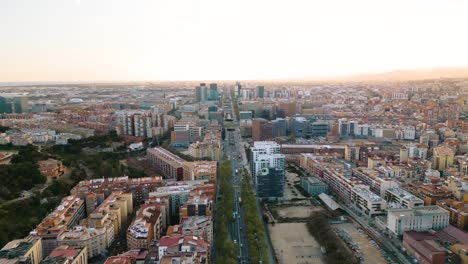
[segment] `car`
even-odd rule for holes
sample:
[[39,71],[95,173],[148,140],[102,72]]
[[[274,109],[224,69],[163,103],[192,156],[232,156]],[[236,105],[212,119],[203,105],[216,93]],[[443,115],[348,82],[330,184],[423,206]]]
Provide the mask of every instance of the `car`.
[[234,244],[237,244],[237,240],[234,239],[233,243],[234,241]]

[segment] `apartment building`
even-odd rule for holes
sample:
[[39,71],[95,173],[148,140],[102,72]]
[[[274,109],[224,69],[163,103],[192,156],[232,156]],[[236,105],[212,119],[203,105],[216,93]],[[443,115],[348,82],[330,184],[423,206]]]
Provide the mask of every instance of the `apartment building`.
[[29,236],[23,239],[19,239],[8,242],[0,251],[0,263],[5,264],[13,264],[22,263],[35,264],[39,264],[42,259],[43,254],[42,251],[41,238]]
[[179,226],[181,235],[188,235],[193,236],[200,237],[204,239],[210,243],[213,241],[213,222],[211,216],[191,216],[193,217],[182,218]]
[[88,258],[92,258],[106,253],[108,248],[112,243],[116,234],[114,231],[113,225],[111,220],[107,219],[102,225],[102,227],[94,227],[76,226],[72,229],[64,232],[59,235],[57,240],[59,245],[66,245],[76,247],[85,247],[87,251]]
[[179,208],[180,221],[182,221],[184,218],[196,216],[210,216],[212,215],[213,205],[213,201],[211,197],[203,196],[205,195],[199,196],[198,195],[194,197],[191,197],[186,201]]
[[[158,176],[154,177],[132,178],[126,177],[107,178],[103,178],[81,181],[71,189],[70,193],[75,196],[85,199],[86,195],[91,193],[98,194],[102,194],[103,197],[106,197],[114,191],[118,191],[119,190],[125,192],[132,193],[133,198],[135,203],[141,203],[149,197],[149,193],[154,191],[158,188],[162,186],[162,177]],[[97,200],[92,204],[101,203],[104,199],[101,199],[98,202]],[[92,211],[87,210],[87,213],[91,213]]]
[[220,161],[222,153],[221,134],[217,133],[211,131],[206,133],[202,142],[198,141],[191,144],[188,149],[189,155],[195,158],[200,159],[208,158],[213,161]]
[[130,214],[133,212],[133,202],[131,193],[125,193],[121,191],[114,191],[90,214],[86,220],[87,226],[92,228],[95,227],[102,227],[106,220],[109,219],[111,220],[114,227],[116,233],[120,232],[122,228],[122,224],[127,222],[128,216]]
[[217,172],[217,161],[196,161],[192,162],[183,162],[183,181],[203,180],[207,180],[210,182],[216,182]]
[[191,253],[196,252],[202,254],[206,257],[205,262],[209,257],[210,244],[205,240],[201,238],[194,236],[172,235],[174,236],[165,236],[161,238],[158,244],[158,254],[159,258],[163,258],[166,255],[176,254],[184,252]]
[[74,247],[66,245],[62,245],[54,249],[45,259],[40,262],[42,264],[87,264],[88,260],[87,249],[84,247]]
[[127,233],[127,245],[128,249],[132,250],[143,249],[148,249],[152,241],[159,239],[162,231],[161,228],[161,213],[156,205],[149,204],[145,204],[140,207],[135,218],[132,222],[128,228]]
[[436,204],[450,213],[450,224],[462,230],[466,230],[468,227],[468,193],[465,193],[463,201],[458,201],[453,199],[439,200]]
[[440,170],[444,170],[453,165],[454,157],[454,151],[448,147],[446,146],[438,146],[433,149],[433,169]]
[[153,113],[146,111],[120,111],[116,113],[117,118],[118,129],[117,130],[120,134],[129,136],[142,137],[146,137],[150,138],[153,137],[152,128],[154,123]]
[[53,212],[46,216],[41,222],[30,234],[33,237],[37,237],[42,239],[41,243],[42,251],[45,256],[49,255],[58,245],[57,238],[61,232],[72,229],[85,215],[85,206],[83,200],[75,196],[69,196],[62,199],[60,205],[55,208]]
[[185,160],[165,149],[161,147],[154,147],[156,148],[151,148],[147,150],[147,155],[148,159],[151,163],[161,174],[167,178],[179,180],[179,181],[183,179],[183,163],[186,162]]

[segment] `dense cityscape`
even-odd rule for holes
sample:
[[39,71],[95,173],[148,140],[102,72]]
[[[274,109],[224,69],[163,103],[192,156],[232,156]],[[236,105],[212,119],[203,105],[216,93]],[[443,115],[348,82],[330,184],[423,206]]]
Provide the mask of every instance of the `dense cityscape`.
[[308,82],[127,83],[18,86],[3,87],[0,96],[0,144],[1,154],[0,177],[4,178],[0,193],[0,263],[58,263],[62,264],[107,263],[428,263],[466,263],[468,254],[467,121],[468,79],[435,79],[431,80],[381,82]]
[[197,0],[0,0],[0,264],[468,264],[468,33],[468,0],[289,0]]

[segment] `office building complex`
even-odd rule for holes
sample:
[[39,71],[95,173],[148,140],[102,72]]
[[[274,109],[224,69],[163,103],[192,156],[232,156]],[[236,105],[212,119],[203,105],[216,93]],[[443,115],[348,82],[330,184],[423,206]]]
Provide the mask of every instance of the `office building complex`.
[[311,196],[317,196],[321,194],[322,193],[328,193],[328,186],[323,182],[319,179],[315,177],[301,177],[300,180],[300,184],[303,189]]
[[0,114],[22,113],[27,113],[28,111],[28,94],[26,93],[0,93]]

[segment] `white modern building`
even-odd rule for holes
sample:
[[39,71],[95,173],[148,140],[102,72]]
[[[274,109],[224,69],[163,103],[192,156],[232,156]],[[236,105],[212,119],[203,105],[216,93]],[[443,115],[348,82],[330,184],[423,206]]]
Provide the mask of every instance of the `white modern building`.
[[280,153],[280,145],[272,141],[256,141],[251,149],[252,154],[251,157],[251,169],[254,182],[258,196],[263,198],[272,197],[282,197],[284,189],[285,161],[285,156]]
[[443,229],[449,225],[449,212],[442,208],[438,206],[420,206],[415,208],[393,209],[389,209],[387,217],[387,228],[394,234],[399,236],[403,234],[404,231],[427,231],[432,229],[435,230]]
[[424,206],[424,202],[423,200],[408,192],[401,188],[397,187],[398,188],[390,188],[385,191],[385,195],[384,197],[387,203],[389,208],[412,208],[420,206]]
[[354,205],[364,214],[370,217],[377,215],[383,214],[387,207],[386,201],[376,194],[369,190],[369,186],[360,185],[362,186],[356,186],[352,188],[351,199]]

